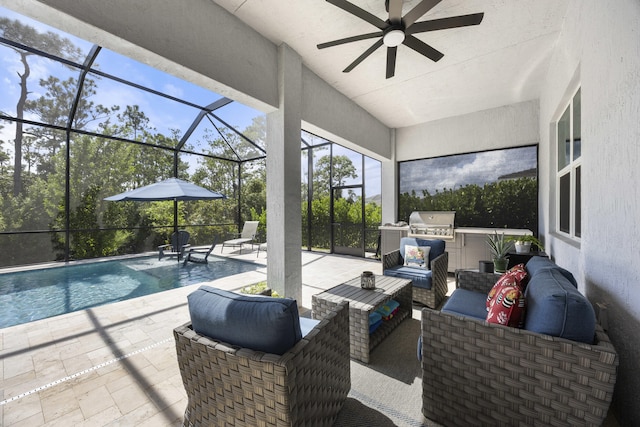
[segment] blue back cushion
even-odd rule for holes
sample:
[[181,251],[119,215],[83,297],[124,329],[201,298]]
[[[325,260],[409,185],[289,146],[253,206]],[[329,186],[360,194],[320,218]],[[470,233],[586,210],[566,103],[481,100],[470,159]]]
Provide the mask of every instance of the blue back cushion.
[[295,345],[302,338],[298,309],[296,300],[285,298],[276,298],[260,296],[239,294],[207,286],[202,286],[188,296],[188,303],[192,326],[195,332],[226,343],[259,351],[281,355]]
[[572,273],[565,269],[558,266],[551,260],[547,257],[533,256],[527,263],[525,267],[530,277],[532,277],[537,274],[541,270],[547,268],[552,268],[557,270],[566,278],[570,281],[572,285],[576,288],[578,287],[577,283]]
[[525,291],[525,297],[527,306],[526,310],[525,329],[536,332],[561,337],[566,339],[588,343],[593,343],[595,331],[595,313],[591,304],[565,276],[558,268],[544,268],[539,270],[531,278]]
[[[422,246],[430,246],[431,248],[429,254],[429,263],[434,259],[439,256],[445,252],[445,241],[436,239],[437,240],[431,240],[409,237],[403,237],[400,242],[400,254],[404,260],[405,245]],[[431,267],[427,266],[429,268]]]

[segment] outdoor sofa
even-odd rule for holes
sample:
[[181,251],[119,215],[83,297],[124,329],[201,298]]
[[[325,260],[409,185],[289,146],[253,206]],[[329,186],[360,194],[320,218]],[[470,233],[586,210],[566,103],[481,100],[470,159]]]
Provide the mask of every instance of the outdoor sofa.
[[533,257],[526,265],[528,280],[524,294],[526,305],[524,328],[488,323],[486,303],[488,295],[499,275],[469,271],[458,272],[456,289],[439,312],[425,307],[422,311],[421,350],[423,381],[423,413],[425,417],[445,425],[502,425],[509,426],[554,425],[599,426],[606,417],[616,380],[618,356],[606,333],[596,322],[594,310],[590,303],[579,291],[571,273],[557,266],[547,258]]
[[[434,309],[439,307],[448,291],[447,275],[448,271],[448,254],[445,250],[445,241],[440,239],[431,240],[408,237],[402,237],[399,249],[383,255],[383,275],[412,280],[412,300]],[[429,247],[428,260],[422,265],[407,262],[406,251],[408,246],[420,248]]]
[[345,401],[351,385],[350,378],[349,312],[348,303],[339,304],[318,320],[299,317],[296,300],[239,294],[206,286],[202,286],[187,297],[191,321],[174,329],[179,368],[188,399],[183,426],[332,426]]

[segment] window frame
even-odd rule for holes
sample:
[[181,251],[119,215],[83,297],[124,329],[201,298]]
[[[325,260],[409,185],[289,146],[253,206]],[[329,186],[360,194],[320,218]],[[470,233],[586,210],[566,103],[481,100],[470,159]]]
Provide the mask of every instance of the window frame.
[[[581,242],[581,228],[582,208],[581,201],[582,161],[581,132],[582,114],[581,85],[577,84],[570,92],[570,96],[561,109],[554,123],[554,130],[556,161],[554,162],[555,174],[555,224],[554,231],[560,235],[576,242]],[[566,164],[560,167],[560,152],[565,149],[566,140],[560,141],[559,127],[567,111],[569,120],[569,151],[565,153],[566,157]],[[568,226],[565,230],[563,219],[563,208],[568,201]],[[563,178],[569,176],[569,192],[561,191]],[[580,149],[577,157],[575,158],[576,141],[580,141]],[[578,114],[579,122],[576,128],[576,100],[578,100]],[[576,129],[578,133],[576,140]]]

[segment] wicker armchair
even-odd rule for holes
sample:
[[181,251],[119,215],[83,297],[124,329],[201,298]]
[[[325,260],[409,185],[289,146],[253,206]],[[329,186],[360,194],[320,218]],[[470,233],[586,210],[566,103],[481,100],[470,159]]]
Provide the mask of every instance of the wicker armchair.
[[[447,425],[527,425],[563,425],[600,426],[605,418],[611,401],[616,378],[618,356],[608,337],[600,326],[596,326],[596,343],[586,344],[520,329],[493,324],[482,321],[424,308],[422,312],[422,327],[423,415],[431,420]],[[458,287],[488,293],[498,276],[492,274],[463,271],[457,277]]]
[[[431,275],[431,289],[427,289],[423,287],[415,286],[416,281],[415,277],[405,277],[408,279],[412,279],[414,283],[412,287],[412,300],[420,303],[432,308],[437,309],[443,301],[448,291],[448,284],[447,280],[448,268],[448,252],[445,251],[433,259],[430,264]],[[403,265],[404,260],[399,249],[383,255],[383,271],[385,275],[389,275],[388,271],[394,267]],[[394,277],[402,277],[399,275],[394,275]]]
[[331,426],[342,407],[350,388],[349,322],[348,303],[336,307],[296,345],[281,356],[232,346],[195,333],[189,323],[174,329],[179,366],[188,399],[183,426]]

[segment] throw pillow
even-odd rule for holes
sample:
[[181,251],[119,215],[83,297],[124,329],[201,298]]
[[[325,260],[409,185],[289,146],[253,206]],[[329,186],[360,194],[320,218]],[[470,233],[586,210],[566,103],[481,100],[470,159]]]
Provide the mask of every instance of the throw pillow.
[[369,316],[369,334],[372,334],[382,323],[382,315],[376,311],[373,311]]
[[380,307],[376,310],[381,316],[383,320],[388,320],[392,318],[399,309],[399,303],[394,300],[390,300],[386,302]]
[[405,245],[404,265],[409,266],[414,266],[416,265],[420,267],[429,268],[428,262],[430,249],[430,246],[423,246]]
[[520,328],[524,327],[526,305],[524,295],[519,286],[505,286],[497,293],[487,315],[486,321],[490,323],[494,323],[507,326]]
[[524,281],[527,275],[527,273],[524,267],[524,264],[518,264],[510,269],[502,275],[494,285],[490,291],[487,297],[486,303],[486,307],[487,311],[489,310],[493,299],[500,289],[505,286],[519,286],[523,291],[524,287]]

